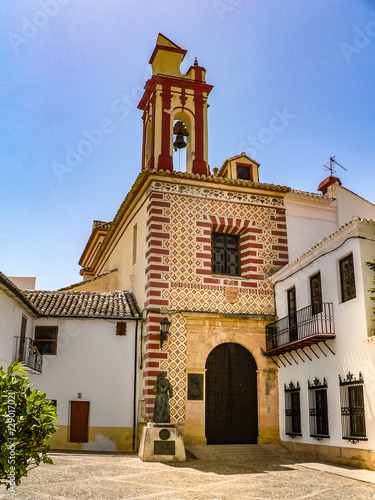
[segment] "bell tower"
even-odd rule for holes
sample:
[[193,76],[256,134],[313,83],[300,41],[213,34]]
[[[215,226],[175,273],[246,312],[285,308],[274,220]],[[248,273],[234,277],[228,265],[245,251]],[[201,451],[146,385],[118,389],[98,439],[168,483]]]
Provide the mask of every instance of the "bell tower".
[[207,98],[213,87],[205,83],[205,69],[198,65],[196,58],[193,66],[189,68],[186,74],[182,75],[180,69],[180,65],[184,58],[187,51],[178,46],[160,33],[157,39],[157,43],[149,62],[152,66],[152,78],[146,82],[144,94],[138,106],[143,112],[143,140],[142,169],[173,170],[173,148],[182,148],[186,146],[186,171],[203,175],[208,175]]

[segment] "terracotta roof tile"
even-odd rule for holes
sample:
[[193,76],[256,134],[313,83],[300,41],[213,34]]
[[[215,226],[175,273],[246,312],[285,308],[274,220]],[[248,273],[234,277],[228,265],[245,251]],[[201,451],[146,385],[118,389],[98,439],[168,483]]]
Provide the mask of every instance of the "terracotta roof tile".
[[110,318],[115,319],[136,318],[140,316],[139,310],[134,297],[132,293],[125,291],[107,292],[85,291],[23,291],[23,294],[26,298],[43,316],[66,317],[99,318]]

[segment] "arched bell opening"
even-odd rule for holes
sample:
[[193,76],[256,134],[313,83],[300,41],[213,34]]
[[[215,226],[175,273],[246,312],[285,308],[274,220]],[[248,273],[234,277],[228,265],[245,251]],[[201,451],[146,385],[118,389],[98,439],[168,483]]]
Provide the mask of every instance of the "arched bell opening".
[[195,140],[193,130],[194,116],[188,109],[176,109],[172,116],[172,133],[173,169],[177,171],[188,172],[192,172],[192,168],[194,157],[194,146]]
[[181,120],[175,120],[173,126],[173,170],[178,171],[186,171],[186,165],[187,141],[189,134],[185,125]]

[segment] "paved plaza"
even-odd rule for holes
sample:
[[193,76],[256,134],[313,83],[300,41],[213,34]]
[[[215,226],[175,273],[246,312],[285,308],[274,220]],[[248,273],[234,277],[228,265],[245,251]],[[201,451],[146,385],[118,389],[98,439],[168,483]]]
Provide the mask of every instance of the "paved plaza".
[[42,465],[31,471],[14,494],[0,490],[0,499],[35,500],[51,500],[94,499],[107,500],[130,499],[179,500],[187,499],[202,500],[245,499],[327,499],[332,500],[375,499],[375,472],[310,462],[296,458],[279,445],[228,445],[224,446],[188,447],[189,457],[185,463],[147,463],[140,461],[136,455],[57,453],[52,454],[55,465]]

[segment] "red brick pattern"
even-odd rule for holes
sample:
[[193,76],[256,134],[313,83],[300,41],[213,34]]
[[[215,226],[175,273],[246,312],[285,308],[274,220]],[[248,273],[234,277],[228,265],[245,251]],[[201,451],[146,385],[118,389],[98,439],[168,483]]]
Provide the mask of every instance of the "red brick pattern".
[[169,265],[164,264],[164,259],[169,256],[169,250],[164,247],[164,240],[171,238],[164,225],[170,224],[170,217],[164,216],[164,211],[170,207],[170,203],[164,201],[164,194],[154,192],[149,195],[147,210],[147,234],[146,241],[147,245],[146,256],[147,260],[146,271],[146,299],[145,306],[148,310],[143,329],[144,337],[144,350],[143,395],[146,399],[146,414],[148,418],[152,417],[155,395],[153,388],[158,373],[162,370],[161,363],[168,358],[168,351],[160,348],[160,322],[163,316],[152,312],[170,308],[170,301],[162,296],[162,291],[169,289],[170,285],[165,279],[165,274],[169,272]]
[[[149,313],[144,328],[145,337],[144,354],[144,393],[148,416],[152,415],[154,396],[152,389],[157,373],[161,370],[166,372],[176,392],[171,402],[171,415],[173,422],[184,423],[186,392],[186,332],[184,318],[175,312],[181,310],[253,314],[275,314],[272,286],[267,280],[269,275],[288,262],[285,209],[265,201],[265,205],[234,200],[210,199],[198,196],[151,190],[149,195],[148,216],[146,287],[147,296],[146,307],[150,309],[163,309],[175,311],[167,316],[172,322],[169,338],[164,348],[160,350],[159,335],[161,315]],[[238,234],[240,238],[241,277],[211,275],[211,236],[214,231]],[[238,288],[238,302],[227,302],[225,291],[228,286]]]

